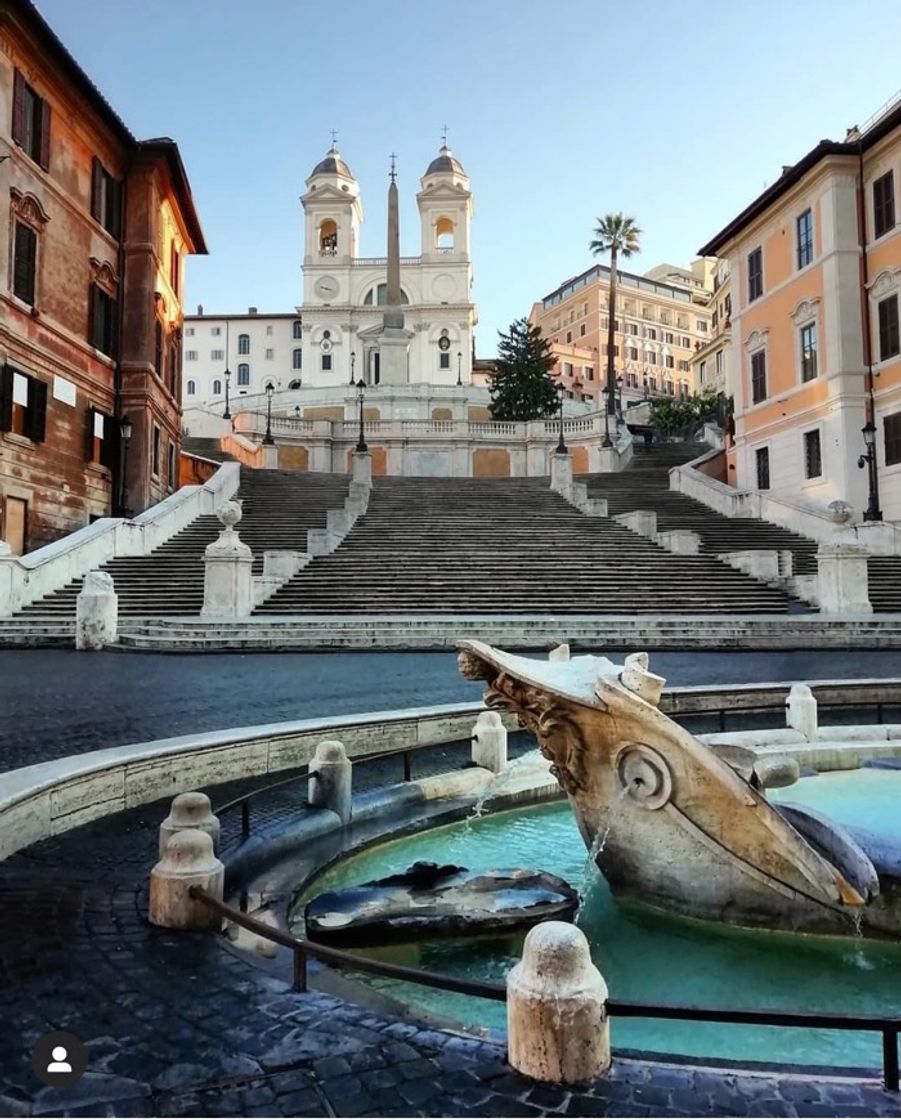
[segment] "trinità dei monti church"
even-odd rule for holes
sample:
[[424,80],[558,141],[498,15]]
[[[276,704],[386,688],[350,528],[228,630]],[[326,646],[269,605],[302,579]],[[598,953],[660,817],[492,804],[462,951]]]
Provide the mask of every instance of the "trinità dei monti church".
[[[357,256],[364,211],[360,186],[335,143],[309,173],[301,199],[304,215],[303,301],[292,312],[268,314],[251,307],[246,314],[213,315],[202,312],[185,318],[183,397],[185,428],[194,437],[219,436],[223,448],[246,461],[244,442],[265,442],[265,465],[322,471],[347,470],[347,454],[359,440],[359,421],[362,414],[376,474],[513,475],[547,473],[546,445],[552,433],[543,420],[530,425],[490,425],[487,371],[492,365],[475,361],[470,236],[473,202],[469,176],[444,140],[437,156],[426,166],[417,195],[421,244],[420,256],[401,257],[397,174],[392,156],[388,197],[388,224],[385,257]],[[567,401],[568,411],[585,411]]]

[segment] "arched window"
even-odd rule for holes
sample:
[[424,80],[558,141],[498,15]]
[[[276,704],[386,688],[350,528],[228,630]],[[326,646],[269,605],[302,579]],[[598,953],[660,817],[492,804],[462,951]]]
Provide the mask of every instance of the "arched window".
[[240,363],[237,368],[237,384],[240,386],[249,386],[250,382],[250,366],[246,363]]
[[452,252],[454,248],[454,223],[449,217],[442,217],[437,220],[435,227],[435,246],[440,250]]
[[288,386],[289,390],[296,390],[301,388],[302,383],[300,379],[297,379],[290,381]]
[[213,381],[212,390],[214,396],[218,396],[222,394],[222,382],[219,378]]
[[238,354],[245,355],[250,354],[250,335],[242,333],[238,337]]
[[293,323],[293,339],[302,339],[302,320],[295,320]]
[[[364,305],[373,305],[374,301],[378,306],[383,306],[387,304],[387,283],[382,283],[375,288],[370,290],[364,299]],[[403,306],[409,304],[409,300],[405,292],[401,290],[400,302]]]
[[302,350],[296,347],[293,351],[293,358],[292,369],[298,370],[302,368]]
[[158,318],[155,323],[155,349],[154,366],[157,376],[162,377],[163,369],[163,327]]
[[325,219],[321,224],[319,228],[319,249],[320,255],[329,256],[333,256],[337,254],[337,246],[338,232],[336,222],[332,219]]
[[191,396],[195,395],[196,391],[196,385],[195,380],[189,379],[186,384],[186,395]]

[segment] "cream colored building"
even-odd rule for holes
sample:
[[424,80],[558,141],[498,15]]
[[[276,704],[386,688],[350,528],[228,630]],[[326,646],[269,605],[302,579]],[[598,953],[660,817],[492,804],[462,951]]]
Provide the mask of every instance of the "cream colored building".
[[713,388],[728,395],[733,395],[734,389],[731,373],[731,327],[732,305],[731,280],[728,260],[713,260],[712,281],[712,290],[709,296],[709,305],[711,313],[711,338],[695,352],[692,359],[693,383],[698,391]]

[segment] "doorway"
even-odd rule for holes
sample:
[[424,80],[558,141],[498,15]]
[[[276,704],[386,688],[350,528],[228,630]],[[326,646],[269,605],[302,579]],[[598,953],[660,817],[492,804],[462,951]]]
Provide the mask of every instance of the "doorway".
[[27,518],[28,504],[26,500],[7,496],[4,500],[3,515],[3,538],[9,546],[14,555],[24,555],[27,535]]

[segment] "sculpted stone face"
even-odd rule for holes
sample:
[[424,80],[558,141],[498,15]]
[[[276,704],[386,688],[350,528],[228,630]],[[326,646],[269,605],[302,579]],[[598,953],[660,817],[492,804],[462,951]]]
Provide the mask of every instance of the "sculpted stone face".
[[763,791],[768,786],[787,785],[797,778],[797,766],[789,759],[765,761],[746,748],[710,749],[657,708],[665,681],[650,671],[647,653],[630,654],[623,665],[592,656],[547,662],[506,653],[479,642],[460,642],[459,668],[470,679],[487,680],[486,706],[515,713],[520,725],[533,733],[562,789],[567,793],[585,843],[616,894],[707,919],[767,927],[852,934],[859,919],[865,932],[901,935],[901,884],[888,869],[879,877],[863,847],[839,825],[801,813],[788,814],[768,802]]

